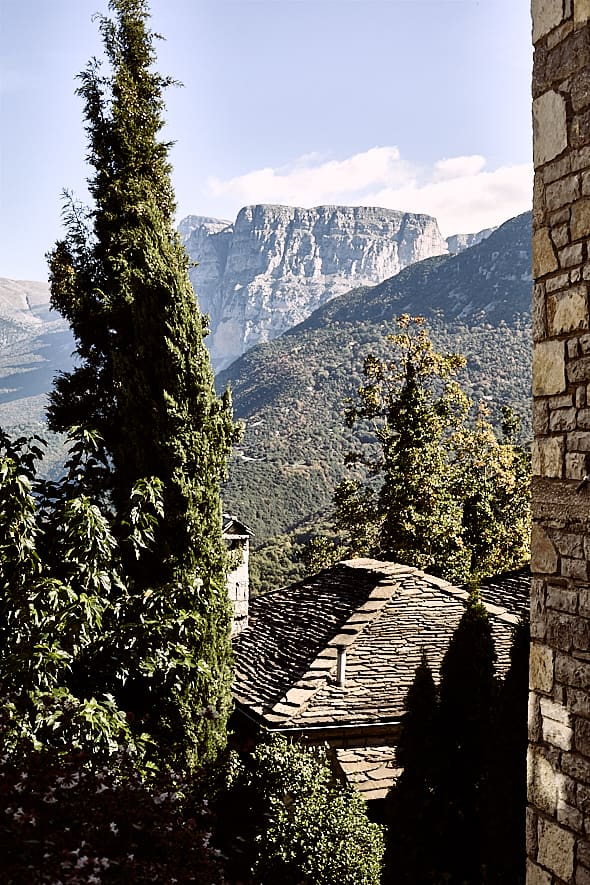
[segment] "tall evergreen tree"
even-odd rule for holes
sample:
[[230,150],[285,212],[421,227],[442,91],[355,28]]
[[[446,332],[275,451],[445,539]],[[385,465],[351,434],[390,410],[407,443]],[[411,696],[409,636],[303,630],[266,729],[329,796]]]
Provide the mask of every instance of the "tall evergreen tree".
[[454,885],[480,885],[485,855],[485,812],[487,805],[489,758],[489,743],[492,721],[492,710],[496,692],[495,665],[496,655],[487,611],[481,602],[477,591],[473,591],[461,620],[453,635],[441,666],[439,734],[440,762],[437,775],[437,816],[441,832],[440,871]]
[[426,655],[424,654],[404,702],[405,713],[397,749],[397,763],[404,770],[387,798],[387,818],[388,830],[384,872],[381,882],[399,885],[428,885],[436,874],[438,858],[437,828],[434,803],[438,764],[438,694]]
[[[235,432],[228,393],[217,400],[209,358],[203,342],[207,325],[197,306],[188,275],[188,261],[173,225],[174,202],[168,158],[169,145],[160,139],[164,111],[163,91],[172,81],[153,71],[155,35],[149,30],[147,0],[109,0],[113,18],[99,18],[106,57],[106,68],[94,59],[80,76],[89,149],[87,158],[95,170],[89,183],[94,206],[84,211],[68,197],[65,214],[67,234],[50,255],[51,302],[70,323],[76,339],[78,367],[57,379],[49,410],[50,426],[57,431],[76,425],[96,430],[103,439],[106,464],[99,492],[112,502],[119,524],[128,528],[130,493],[136,483],[156,476],[162,485],[164,516],[156,528],[154,549],[127,563],[138,599],[146,593],[161,593],[162,610],[187,658],[195,662],[190,680],[174,688],[176,708],[180,710],[181,742],[191,762],[209,757],[224,740],[230,685],[229,607],[225,585],[225,554],[222,538],[219,487]],[[144,642],[137,642],[137,675],[154,669],[157,656],[146,625]],[[167,605],[176,607],[179,616],[171,621]],[[127,703],[142,691],[135,683]]]
[[360,533],[358,514],[362,511],[373,525],[375,548],[370,552],[456,580],[466,578],[468,557],[461,540],[461,506],[453,492],[453,456],[452,437],[462,425],[469,403],[454,378],[466,361],[458,354],[439,354],[434,348],[421,319],[403,316],[398,319],[398,333],[389,337],[393,347],[392,359],[383,360],[371,355],[364,361],[365,383],[359,390],[359,404],[346,409],[346,420],[349,427],[369,421],[381,450],[378,457],[362,452],[348,456],[348,463],[363,465],[370,475],[381,477],[381,484],[346,481],[336,491],[336,524],[354,536],[371,538],[371,530]]
[[424,318],[399,317],[397,334],[388,336],[393,348],[390,360],[368,355],[364,365],[365,384],[358,389],[358,401],[345,411],[348,427],[359,426],[366,440],[368,428],[374,435],[376,446],[365,445],[347,456],[347,463],[355,469],[357,475],[340,483],[334,494],[336,528],[346,534],[345,541],[352,555],[374,555],[412,565],[456,582],[521,565],[527,556],[530,527],[529,482],[530,470],[527,456],[516,440],[518,430],[510,414],[505,414],[503,442],[499,442],[484,410],[480,410],[473,427],[468,417],[472,404],[455,379],[466,360],[459,354],[437,352],[424,326]]

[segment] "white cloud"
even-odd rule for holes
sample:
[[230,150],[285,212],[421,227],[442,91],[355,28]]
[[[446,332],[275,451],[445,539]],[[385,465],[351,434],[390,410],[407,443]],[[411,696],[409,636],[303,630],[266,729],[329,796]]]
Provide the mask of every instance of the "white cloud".
[[507,165],[488,171],[485,157],[478,155],[444,158],[426,167],[406,161],[395,146],[373,148],[341,160],[329,159],[313,152],[284,167],[259,169],[230,179],[210,178],[207,183],[208,199],[227,207],[231,204],[235,210],[248,203],[273,203],[310,207],[324,204],[369,205],[429,214],[437,217],[443,235],[471,232],[496,225],[530,208],[532,201],[532,164]]

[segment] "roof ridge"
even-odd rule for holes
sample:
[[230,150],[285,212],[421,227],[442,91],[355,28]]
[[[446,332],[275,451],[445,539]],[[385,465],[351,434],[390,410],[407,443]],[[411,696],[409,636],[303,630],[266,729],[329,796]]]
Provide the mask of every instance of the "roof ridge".
[[[396,570],[373,569],[377,572],[381,572],[383,576],[369,593],[364,603],[357,607],[332,638],[311,662],[307,670],[272,707],[266,715],[270,720],[275,719],[282,721],[285,714],[294,716],[307,706],[315,694],[327,681],[335,669],[339,647],[351,647],[366,627],[375,621],[401,585],[402,579],[416,572],[415,568],[393,564]],[[347,565],[349,561],[342,561],[336,565]]]
[[[463,586],[458,586],[444,580],[425,574],[426,577],[442,591],[466,603],[471,593]],[[511,625],[515,625],[519,622],[519,617],[511,613],[505,606],[501,606],[488,602],[481,598],[481,602],[488,613],[496,616],[500,620]]]

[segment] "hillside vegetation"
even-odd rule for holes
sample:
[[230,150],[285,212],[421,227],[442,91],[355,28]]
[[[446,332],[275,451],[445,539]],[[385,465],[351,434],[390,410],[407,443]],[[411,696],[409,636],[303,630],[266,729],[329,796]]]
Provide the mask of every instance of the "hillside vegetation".
[[[259,548],[275,536],[287,536],[279,544],[288,547],[294,532],[304,537],[307,528],[330,515],[333,486],[345,475],[344,455],[352,443],[351,432],[344,427],[343,414],[347,398],[354,395],[362,381],[362,364],[369,352],[384,357],[393,319],[403,312],[425,316],[436,349],[463,353],[468,361],[459,380],[470,397],[487,403],[496,418],[502,405],[509,405],[522,417],[525,429],[530,426],[530,294],[531,290],[530,213],[507,222],[483,242],[456,256],[428,259],[375,287],[356,289],[328,303],[282,337],[252,349],[217,377],[220,387],[231,383],[236,415],[246,421],[245,437],[233,457],[224,493],[225,506],[237,512],[254,531]],[[272,559],[272,546],[264,554]]]

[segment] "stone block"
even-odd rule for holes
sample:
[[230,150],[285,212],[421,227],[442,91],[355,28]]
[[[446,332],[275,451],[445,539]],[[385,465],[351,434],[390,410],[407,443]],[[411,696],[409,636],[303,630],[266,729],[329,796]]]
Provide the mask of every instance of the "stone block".
[[[575,112],[582,110],[590,104],[590,71],[586,68],[576,73],[572,80],[569,89],[572,107]],[[590,164],[586,163],[581,168]]]
[[[552,746],[563,750],[567,750],[571,749],[574,735],[568,712],[563,707],[541,697],[540,704],[542,723],[542,739]],[[558,711],[553,715],[554,710]]]
[[527,854],[531,857],[536,857],[537,851],[537,817],[533,809],[527,806],[526,811],[526,848]]
[[577,415],[575,407],[569,409],[560,409],[550,412],[550,431],[555,432],[563,432],[573,430],[577,427]]
[[[575,403],[576,408],[581,409],[586,405],[586,386],[582,385],[577,387],[575,393]],[[589,412],[590,417],[590,409]]]
[[526,881],[527,885],[552,885],[552,877],[550,873],[544,870],[531,860],[527,859]]
[[[571,152],[567,152],[564,156],[545,165],[540,173],[543,181],[546,186],[559,179],[564,178],[570,174],[572,170],[572,157]],[[545,192],[543,197],[545,200]]]
[[575,723],[575,749],[586,757],[590,756],[590,722],[585,719],[577,719]]
[[[566,388],[565,365],[565,350],[563,341],[544,341],[535,343],[533,351],[533,396],[553,395],[564,392]],[[590,375],[587,380],[590,381]]]
[[533,42],[535,43],[563,22],[563,9],[562,0],[538,0],[533,6]]
[[558,260],[560,268],[573,268],[581,264],[583,260],[583,252],[582,243],[576,243],[571,245],[565,246],[558,251]]
[[561,478],[563,473],[564,451],[563,439],[560,437],[549,437],[533,441],[532,454],[532,469],[533,475],[551,478]]
[[527,758],[527,792],[529,800],[535,807],[549,814],[555,814],[557,803],[557,777],[552,765],[535,746],[529,746]]
[[533,402],[532,415],[532,424],[534,433],[538,435],[543,435],[547,433],[549,428],[549,420],[548,403],[544,400],[537,400]]
[[571,532],[560,532],[556,531],[553,536],[554,543],[560,555],[580,559],[585,559],[584,546],[584,539],[582,534]]
[[529,669],[529,685],[530,689],[550,693],[553,687],[553,677],[554,653],[552,649],[545,645],[534,643],[530,646]]
[[[580,180],[578,175],[568,175],[567,177],[558,179],[558,180],[546,185],[545,197],[546,205],[550,212],[571,204],[580,197]],[[554,234],[552,230],[552,238],[555,243]]]
[[567,438],[567,445],[568,451],[586,452],[590,452],[590,433],[584,432],[570,433]]
[[586,690],[590,688],[590,664],[586,662],[577,660],[566,654],[557,652],[555,658],[555,677],[559,683],[579,689]]
[[586,110],[575,115],[571,121],[569,128],[569,139],[573,148],[578,149],[582,148],[590,144],[590,110]]
[[575,618],[560,612],[556,612],[548,609],[546,615],[547,641],[557,650],[565,652],[571,652],[573,643],[573,637],[575,626]]
[[547,227],[541,227],[533,233],[532,250],[533,276],[536,280],[553,272],[558,269],[558,262],[552,242]]
[[580,350],[580,338],[569,338],[567,342],[567,355],[569,359],[574,359],[579,356]]
[[553,610],[572,614],[576,613],[578,605],[578,595],[575,590],[569,590],[564,587],[550,585],[547,590],[547,607]]
[[530,691],[528,702],[528,735],[530,743],[540,743],[542,739],[542,723],[539,704],[539,699],[533,691]]
[[567,693],[567,699],[568,707],[574,716],[580,716],[590,718],[590,695],[586,692],[572,688],[568,688]]
[[555,574],[557,570],[558,559],[555,547],[551,540],[542,526],[534,522],[531,532],[531,568],[534,573]]
[[552,821],[541,819],[538,822],[538,851],[537,858],[539,863],[548,869],[564,881],[569,881],[573,875],[574,867],[575,835]]
[[557,783],[558,793],[558,801],[563,801],[572,806],[578,808],[577,797],[578,785],[575,780],[562,774],[559,774]]
[[586,238],[590,236],[590,200],[586,199],[582,199],[573,203],[571,207],[571,218],[570,227],[572,240],[577,240]]
[[551,276],[545,280],[543,284],[546,292],[551,293],[557,292],[569,288],[571,282],[570,277],[570,272],[566,271],[561,273]]
[[584,581],[588,581],[588,562],[566,557],[561,558],[561,574],[565,577],[575,580]]
[[[577,849],[577,859],[579,863],[581,863],[588,868],[590,868],[590,842],[578,842]],[[590,811],[590,808],[587,810]]]
[[569,363],[567,367],[567,377],[570,382],[576,384],[590,382],[590,357],[582,357]]
[[590,622],[587,620],[582,618],[578,618],[576,624],[573,640],[574,649],[575,653],[586,653],[590,647]]
[[584,757],[577,754],[569,753],[564,753],[562,759],[562,768],[563,772],[579,782],[590,784],[590,761]]
[[587,474],[587,456],[584,454],[575,452],[577,453],[567,453],[565,463],[566,472],[565,474],[567,479],[580,480]]
[[590,0],[574,0],[574,24],[581,25],[587,23],[590,18]]
[[[533,117],[534,145],[533,150],[535,167],[540,166],[558,156],[567,148],[568,142],[565,101],[562,95],[553,90],[548,90],[533,101]],[[557,0],[560,6],[562,0]]]
[[564,409],[569,408],[573,406],[573,397],[569,394],[563,394],[565,395],[551,396],[547,401],[548,406],[550,410]]
[[576,422],[578,428],[583,429],[590,429],[590,409],[579,409],[577,416]]
[[579,284],[558,295],[553,295],[548,296],[547,311],[550,335],[558,335],[580,329],[587,329],[589,324],[588,317],[586,284]]
[[[587,170],[590,166],[590,146],[587,146],[576,151],[572,151],[568,152],[568,156],[570,156],[571,162],[571,168],[576,171]],[[588,73],[587,66],[584,66],[581,73],[577,76]],[[584,193],[583,186],[583,177],[582,180],[582,193]]]
[[570,233],[568,224],[564,224],[556,227],[551,231],[551,238],[554,245],[558,250],[562,248],[570,243]]
[[580,811],[576,808],[563,801],[558,801],[557,806],[557,819],[558,823],[562,824],[577,832],[582,833],[584,821],[583,816]]
[[575,885],[590,885],[590,870],[579,864],[576,868],[575,881]]
[[532,333],[533,341],[542,341],[547,337],[545,292],[543,284],[538,283],[533,287],[532,308]]
[[[590,617],[590,588],[586,587],[579,587],[577,588],[579,604],[579,614],[585,617]],[[589,539],[585,539],[584,544],[585,554],[587,558],[590,558],[588,551],[590,547]]]

